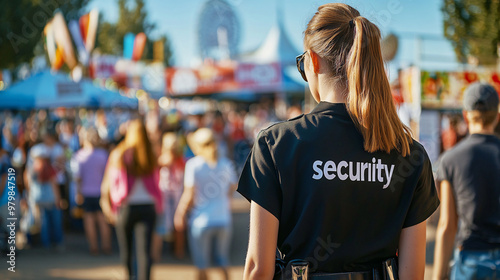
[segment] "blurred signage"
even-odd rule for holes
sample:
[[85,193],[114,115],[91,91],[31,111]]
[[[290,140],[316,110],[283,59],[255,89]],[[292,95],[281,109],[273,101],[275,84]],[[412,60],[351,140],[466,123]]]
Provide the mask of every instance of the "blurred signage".
[[82,90],[80,85],[79,83],[67,82],[58,82],[56,86],[58,96],[80,95],[82,94]]
[[485,71],[467,71],[455,72],[421,71],[421,88],[422,106],[429,108],[443,108],[458,109],[462,108],[463,94],[466,88],[471,84],[478,81],[489,83],[494,86],[498,93],[500,90],[500,77],[498,72],[483,70]]
[[439,157],[441,144],[440,135],[440,115],[438,111],[432,110],[424,110],[421,114],[420,121],[420,125],[419,142],[423,145],[425,149],[428,154],[431,163],[435,163]]
[[250,89],[268,88],[269,89],[280,86],[282,81],[281,68],[279,63],[265,64],[258,64],[242,63],[238,65],[236,73],[236,80],[240,87]]
[[238,89],[238,85],[234,78],[235,68],[234,64],[217,65],[212,63],[207,63],[196,69],[186,68],[167,68],[166,73],[167,92],[172,95],[183,95],[206,94],[236,90]]
[[116,72],[115,70],[115,66],[120,59],[121,58],[117,56],[107,55],[93,55],[90,65],[89,70],[90,77],[94,79],[97,78],[101,78],[106,79],[113,76]]
[[165,81],[164,77],[165,69],[162,62],[158,62],[156,63],[152,63],[146,66],[142,75],[142,83],[144,90],[151,92],[159,92],[163,93],[165,90]]
[[166,75],[167,93],[171,95],[183,95],[206,94],[244,90],[251,90],[259,92],[278,90],[282,85],[282,77],[280,63],[263,64],[241,63],[237,64],[231,63],[220,65],[208,63],[196,69],[188,68],[166,68]]

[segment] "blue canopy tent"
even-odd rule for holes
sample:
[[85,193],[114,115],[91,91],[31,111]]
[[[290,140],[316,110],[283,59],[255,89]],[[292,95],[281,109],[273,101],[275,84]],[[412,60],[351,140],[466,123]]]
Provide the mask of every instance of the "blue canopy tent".
[[107,90],[96,86],[89,80],[83,79],[79,82],[74,82],[66,75],[61,73],[49,71],[44,71],[14,85],[4,91],[0,91],[0,109],[41,109],[63,107],[109,108],[114,107],[137,108],[137,100],[132,100],[123,96],[116,92]]

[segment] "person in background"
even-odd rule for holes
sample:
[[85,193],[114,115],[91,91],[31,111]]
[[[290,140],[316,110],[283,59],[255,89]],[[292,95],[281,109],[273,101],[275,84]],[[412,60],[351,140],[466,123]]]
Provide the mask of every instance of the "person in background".
[[[101,190],[101,207],[105,215],[111,223],[116,223],[116,229],[122,261],[126,268],[130,280],[145,280],[150,279],[152,261],[151,256],[151,243],[157,214],[162,212],[162,198],[158,183],[159,179],[159,173],[156,159],[143,122],[138,119],[130,121],[124,140],[111,152]],[[133,270],[132,246],[134,242],[137,262],[137,271]]]
[[159,261],[161,256],[163,240],[166,236],[170,236],[174,238],[174,254],[179,259],[184,258],[185,236],[185,232],[174,229],[174,214],[177,207],[184,188],[183,184],[185,163],[182,155],[182,151],[178,137],[174,132],[164,133],[162,140],[162,151],[158,161],[160,168],[160,178],[159,185],[162,192],[164,211],[159,217],[153,241],[153,260]]
[[31,148],[28,156],[26,172],[30,170],[33,160],[31,154],[43,154],[48,156],[50,163],[52,167],[56,173],[56,181],[59,189],[60,199],[58,207],[62,209],[66,209],[68,205],[67,196],[67,189],[65,183],[66,182],[65,169],[66,160],[65,156],[64,149],[58,141],[57,132],[51,127],[49,127],[41,133],[41,137],[43,142],[35,145]]
[[71,154],[77,151],[80,147],[80,143],[78,135],[76,131],[75,130],[74,120],[67,119],[69,120],[62,120],[59,125],[60,128],[59,141],[64,147],[68,148],[71,152]]
[[216,256],[217,266],[222,268],[224,278],[228,280],[229,250],[231,235],[231,218],[230,199],[236,188],[237,178],[232,163],[226,158],[218,156],[216,140],[213,131],[207,128],[201,128],[188,136],[188,143],[196,156],[186,163],[184,182],[184,190],[174,218],[175,228],[181,232],[188,227],[189,246],[193,260],[198,270],[198,280],[208,279],[206,271],[210,264],[211,256]]
[[[16,205],[16,201],[19,201],[19,193],[17,188],[17,184],[8,185],[9,170],[11,167],[9,156],[6,150],[5,151],[0,143],[0,224],[5,225],[8,218],[18,218],[19,207],[15,207]],[[2,227],[0,230],[0,236],[5,237],[0,240],[0,252],[10,252],[7,250],[10,246],[8,243],[8,238],[9,234],[6,227]],[[14,211],[9,210],[10,206],[14,206]],[[16,200],[11,201],[10,200],[9,197],[12,197]],[[9,204],[9,201],[12,203],[14,204]],[[10,180],[11,184],[13,182]],[[0,138],[1,140],[1,133]]]
[[436,236],[436,242],[434,254],[434,271],[433,280],[448,279],[449,261],[453,253],[454,262],[449,279],[463,280],[476,279],[494,279],[500,269],[500,139],[494,135],[494,129],[498,122],[499,98],[497,92],[491,85],[483,83],[474,83],[467,88],[464,94],[464,117],[468,125],[470,135],[442,155],[436,178],[440,183],[440,197],[441,201],[440,216]]
[[83,140],[83,147],[75,153],[72,159],[72,164],[73,173],[76,184],[77,194],[75,199],[77,203],[82,204],[84,213],[83,216],[84,227],[91,255],[97,255],[99,252],[97,230],[97,224],[99,227],[101,242],[101,248],[105,254],[111,254],[111,232],[109,227],[99,205],[101,190],[101,185],[107,161],[108,155],[107,151],[99,147],[100,143],[100,139],[96,128],[88,128],[81,131],[81,135]]
[[38,212],[41,224],[40,235],[43,246],[49,248],[53,243],[58,251],[64,250],[63,241],[62,214],[60,208],[60,194],[56,175],[56,171],[52,166],[49,153],[45,150],[39,149],[31,149],[30,156],[32,163],[28,172],[28,186],[26,190],[28,194],[28,205],[34,213]]

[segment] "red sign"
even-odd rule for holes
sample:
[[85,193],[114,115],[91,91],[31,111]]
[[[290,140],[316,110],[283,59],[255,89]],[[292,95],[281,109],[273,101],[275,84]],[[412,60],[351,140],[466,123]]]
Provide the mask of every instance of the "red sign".
[[236,80],[241,88],[258,90],[259,89],[266,89],[271,90],[276,89],[280,86],[282,81],[281,68],[279,63],[265,64],[258,64],[242,63],[238,65],[236,73]]
[[166,68],[167,92],[172,95],[187,95],[217,93],[224,92],[242,90],[265,91],[271,91],[278,90],[282,84],[282,77],[280,63],[264,64],[255,64],[247,63],[218,65],[208,63],[196,69],[186,68]]

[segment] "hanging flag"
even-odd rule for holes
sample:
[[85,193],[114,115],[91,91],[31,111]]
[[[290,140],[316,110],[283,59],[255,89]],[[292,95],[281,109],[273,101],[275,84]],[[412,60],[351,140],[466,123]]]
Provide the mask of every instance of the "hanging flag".
[[46,45],[46,47],[51,67],[54,67],[54,65],[56,57],[56,47],[53,30],[52,20],[46,24],[44,30]]
[[135,35],[131,33],[127,33],[124,37],[124,45],[123,49],[124,49],[123,55],[125,59],[132,59],[133,51],[134,49],[134,45]]
[[154,42],[153,47],[153,59],[154,61],[163,62],[164,60],[164,44],[163,40],[158,40]]
[[93,9],[89,14],[88,26],[86,36],[85,45],[88,52],[90,53],[93,49],[95,45],[96,34],[97,30],[99,13],[96,9]]
[[134,41],[134,46],[133,51],[132,60],[137,61],[141,58],[145,47],[146,41],[146,35],[142,32],[138,34],[137,34]]
[[89,55],[85,47],[80,31],[79,24],[74,20],[73,20],[68,23],[69,30],[72,36],[76,46],[78,53],[78,59],[82,64],[86,66],[88,63]]
[[62,66],[64,63],[63,52],[62,48],[57,48],[55,52],[55,58],[54,62],[52,66],[52,69],[57,70],[59,70]]
[[80,31],[84,44],[86,43],[87,37],[87,33],[89,22],[89,14],[84,14],[86,15],[82,15],[79,20],[79,25]]
[[53,21],[54,35],[58,48],[61,48],[63,57],[69,68],[72,69],[76,66],[77,62],[73,51],[73,47],[69,33],[62,13],[59,12],[54,15]]

